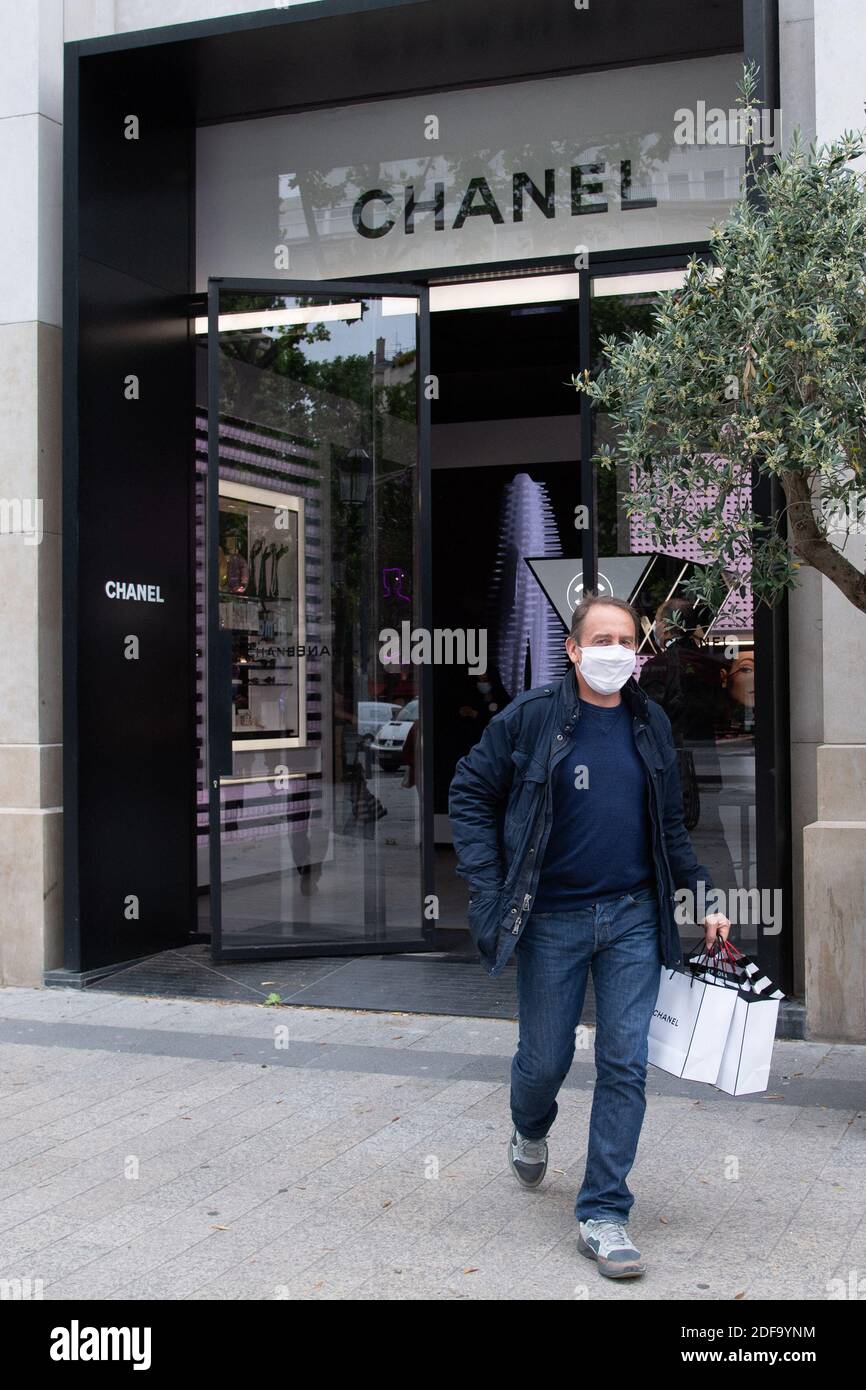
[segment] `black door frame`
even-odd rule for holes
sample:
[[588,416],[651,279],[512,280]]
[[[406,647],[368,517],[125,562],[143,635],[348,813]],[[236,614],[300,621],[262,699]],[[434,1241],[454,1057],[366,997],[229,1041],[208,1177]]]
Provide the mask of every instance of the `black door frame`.
[[[218,318],[221,292],[233,292],[268,295],[345,295],[349,293],[377,298],[388,292],[418,299],[418,368],[417,373],[418,477],[416,522],[419,530],[418,565],[421,580],[420,615],[422,625],[429,626],[430,610],[430,410],[423,386],[429,373],[429,289],[421,281],[379,282],[370,279],[312,280],[209,277],[207,294],[208,396],[208,465],[206,498],[207,682],[208,719],[207,762],[210,885],[211,957],[216,961],[304,957],[380,955],[435,948],[423,926],[421,936],[371,942],[228,946],[222,941],[222,906],[220,783],[226,757],[231,763],[231,739],[226,740],[224,700],[220,700],[218,606],[214,601],[218,572],[219,457],[220,453],[219,415],[220,367]],[[432,844],[424,833],[427,795],[427,762],[432,763],[432,735],[424,721],[425,707],[432,712],[432,673],[430,667],[421,666],[421,729],[422,774],[420,879],[423,897],[432,891]],[[425,924],[421,903],[418,917]]]

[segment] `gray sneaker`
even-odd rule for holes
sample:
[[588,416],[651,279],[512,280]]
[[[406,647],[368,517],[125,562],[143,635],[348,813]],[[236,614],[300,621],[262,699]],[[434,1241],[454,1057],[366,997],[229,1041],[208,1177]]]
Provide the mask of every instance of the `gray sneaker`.
[[548,1148],[546,1138],[535,1140],[524,1137],[514,1128],[508,1143],[508,1158],[511,1169],[522,1186],[530,1188],[539,1186],[545,1176],[548,1159]]
[[578,1247],[580,1251],[598,1263],[600,1273],[611,1278],[626,1278],[637,1277],[645,1273],[646,1265],[642,1260],[639,1251],[628,1237],[626,1224],[607,1219],[590,1219],[579,1223]]

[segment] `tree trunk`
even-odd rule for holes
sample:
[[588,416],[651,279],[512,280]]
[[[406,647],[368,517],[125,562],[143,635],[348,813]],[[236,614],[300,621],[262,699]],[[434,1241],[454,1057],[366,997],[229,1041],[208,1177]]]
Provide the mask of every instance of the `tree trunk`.
[[822,534],[815,517],[807,478],[803,473],[785,470],[780,476],[787,500],[792,536],[792,547],[794,554],[828,578],[849,600],[856,608],[866,613],[866,576]]

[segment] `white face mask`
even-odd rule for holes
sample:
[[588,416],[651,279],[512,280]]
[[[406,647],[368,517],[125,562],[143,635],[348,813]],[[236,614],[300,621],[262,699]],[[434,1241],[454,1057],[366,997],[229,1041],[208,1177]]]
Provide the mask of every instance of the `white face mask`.
[[619,690],[633,674],[636,666],[636,653],[618,644],[606,646],[588,646],[581,648],[580,671],[589,686],[598,693],[609,694]]

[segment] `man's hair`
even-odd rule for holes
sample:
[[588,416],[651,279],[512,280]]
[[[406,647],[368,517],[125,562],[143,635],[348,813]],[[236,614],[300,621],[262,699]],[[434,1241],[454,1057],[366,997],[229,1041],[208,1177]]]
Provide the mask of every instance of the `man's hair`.
[[583,597],[578,603],[573,611],[569,636],[580,645],[580,635],[583,623],[591,610],[596,606],[603,605],[615,607],[630,614],[634,623],[636,641],[640,635],[640,620],[638,611],[629,603],[621,598],[590,594]]

